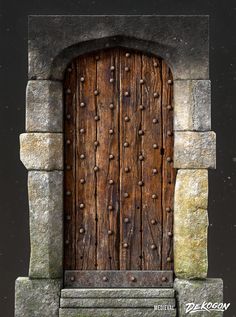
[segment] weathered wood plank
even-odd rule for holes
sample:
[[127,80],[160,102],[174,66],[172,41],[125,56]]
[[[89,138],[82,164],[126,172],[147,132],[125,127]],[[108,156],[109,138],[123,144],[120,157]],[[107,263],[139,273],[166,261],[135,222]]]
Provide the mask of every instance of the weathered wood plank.
[[169,67],[162,60],[162,77],[163,81],[162,90],[162,112],[163,122],[162,126],[163,130],[163,147],[164,151],[163,160],[162,176],[163,182],[162,197],[163,219],[163,234],[162,257],[162,269],[173,269],[173,205],[174,195],[175,177],[176,173],[173,167],[173,110],[172,106],[173,86],[173,81],[171,73]]
[[143,261],[143,270],[157,270],[161,269],[162,241],[162,206],[161,202],[162,198],[162,175],[161,171],[162,167],[162,157],[160,152],[162,147],[162,129],[161,106],[161,89],[162,85],[161,80],[161,68],[160,61],[156,58],[143,55],[142,58],[142,78],[144,82],[142,85],[142,103],[145,108],[142,112],[142,122],[144,133],[142,140],[142,146],[145,157],[142,170],[144,184],[142,192],[142,206],[143,204],[142,215],[143,239],[142,238]]
[[96,164],[95,159],[94,142],[96,138],[96,122],[94,118],[96,114],[96,105],[94,93],[96,86],[96,62],[93,55],[88,55],[77,59],[77,70],[78,74],[77,83],[77,91],[78,95],[77,104],[76,137],[77,142],[76,155],[76,226],[76,269],[85,270],[96,269],[96,206],[95,187],[96,181],[93,168]]
[[[97,173],[97,216],[98,220],[97,227],[97,269],[119,269],[119,224],[118,220],[119,210],[119,117],[118,70],[118,50],[111,50],[100,52],[97,64],[97,85],[99,93],[97,97],[97,114],[99,117],[99,121],[97,121],[97,139],[99,143],[96,153],[96,164],[99,169]],[[114,70],[110,68],[114,66]],[[113,108],[109,105],[113,104]]]
[[141,137],[138,133],[141,126],[141,112],[139,106],[141,102],[141,98],[139,80],[141,72],[141,54],[132,52],[128,56],[123,49],[120,53],[120,100],[121,104],[120,109],[120,184],[120,232],[121,238],[120,251],[120,266],[121,270],[141,269],[141,210],[142,206],[141,199],[141,189],[138,183],[141,178],[141,162],[138,157],[142,154],[141,145]]

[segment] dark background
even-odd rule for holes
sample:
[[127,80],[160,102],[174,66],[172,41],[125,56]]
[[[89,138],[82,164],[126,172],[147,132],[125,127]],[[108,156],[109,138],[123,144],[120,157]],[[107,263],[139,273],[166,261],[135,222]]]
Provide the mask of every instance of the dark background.
[[212,81],[212,128],[217,134],[217,170],[210,171],[209,222],[209,277],[220,277],[224,279],[224,300],[231,303],[231,309],[226,312],[225,316],[232,317],[236,316],[236,201],[235,178],[236,156],[236,136],[235,132],[236,114],[236,1],[220,0],[180,0],[121,0],[117,1],[107,0],[85,0],[77,1],[62,0],[54,1],[30,0],[24,1],[0,0],[0,168],[0,313],[0,317],[12,317],[14,309],[14,282],[17,276],[28,276],[29,252],[29,240],[27,194],[27,173],[19,159],[19,146],[18,137],[24,130],[25,102],[25,90],[27,79],[27,15],[32,14],[143,14],[177,15],[210,14],[210,77]]

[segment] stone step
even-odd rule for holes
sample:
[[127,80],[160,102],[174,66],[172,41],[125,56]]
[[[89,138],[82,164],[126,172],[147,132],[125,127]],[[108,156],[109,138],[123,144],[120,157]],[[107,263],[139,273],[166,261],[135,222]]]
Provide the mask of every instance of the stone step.
[[156,310],[149,308],[108,308],[104,309],[96,308],[60,308],[59,313],[59,317],[95,317],[93,316],[100,317],[176,317],[176,310]]
[[90,308],[124,308],[122,307],[129,308],[138,308],[142,307],[147,308],[154,308],[155,305],[159,305],[164,307],[167,306],[175,307],[175,299],[173,298],[117,298],[62,298],[60,301],[60,308],[75,308],[79,307]]
[[61,289],[61,298],[175,298],[175,292],[173,288],[163,288],[159,289],[155,288],[125,288],[127,289],[121,288],[117,288],[113,289],[109,288],[102,288],[97,289],[93,288],[87,289],[75,289]]

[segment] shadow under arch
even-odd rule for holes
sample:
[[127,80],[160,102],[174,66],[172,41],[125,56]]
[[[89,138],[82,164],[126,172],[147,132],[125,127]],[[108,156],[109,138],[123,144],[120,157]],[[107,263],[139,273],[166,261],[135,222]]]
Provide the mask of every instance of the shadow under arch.
[[108,48],[121,47],[134,50],[137,50],[146,54],[152,54],[163,59],[168,66],[171,70],[172,74],[174,74],[173,69],[173,64],[169,56],[174,56],[175,49],[169,46],[165,46],[159,43],[125,36],[113,36],[111,37],[107,37],[81,42],[68,47],[62,50],[53,60],[50,67],[50,79],[55,80],[63,80],[65,70],[68,64],[75,58],[79,56],[84,54],[89,53]]

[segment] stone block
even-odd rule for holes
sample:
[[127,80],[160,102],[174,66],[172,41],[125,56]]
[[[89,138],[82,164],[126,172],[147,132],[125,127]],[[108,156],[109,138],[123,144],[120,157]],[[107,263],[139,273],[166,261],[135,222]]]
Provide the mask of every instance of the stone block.
[[15,289],[15,317],[58,317],[59,313],[59,300],[61,285],[61,280],[54,280],[50,279],[42,280],[33,280],[26,278],[21,277],[16,280]]
[[46,172],[40,171],[30,171],[28,175],[28,192],[29,202],[30,224],[30,236],[31,250],[29,276],[32,278],[60,278],[63,274],[63,172],[57,171]]
[[208,199],[208,171],[203,169],[201,170],[179,170],[177,174],[175,189],[174,206],[174,270],[177,277],[186,278],[202,278],[206,277],[208,268],[207,249],[207,241],[208,219],[207,209]]
[[211,130],[211,85],[209,80],[176,80],[174,83],[174,131],[182,131],[186,130],[193,131],[207,131]]
[[178,312],[180,317],[191,316],[204,317],[208,316],[217,317],[222,317],[224,312],[216,311],[207,312],[206,310],[201,312],[197,312],[191,313],[190,311],[186,310],[188,306],[185,304],[191,303],[198,304],[202,305],[204,302],[209,303],[209,302],[214,303],[223,303],[223,282],[221,279],[217,279],[193,280],[177,279],[175,281],[174,286],[177,292]]
[[200,168],[216,168],[216,137],[215,133],[211,131],[207,132],[201,132],[183,131],[185,132],[175,131],[174,148],[174,167],[177,168],[197,169]]
[[62,121],[63,115],[63,104],[62,87],[62,83],[58,81],[40,80],[28,81],[26,93],[26,132],[63,132],[63,125]]
[[63,170],[63,137],[62,133],[24,133],[20,135],[20,156],[21,160],[25,166],[29,170]]

